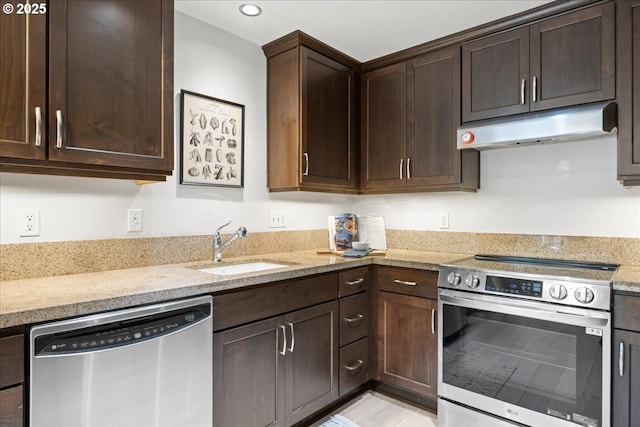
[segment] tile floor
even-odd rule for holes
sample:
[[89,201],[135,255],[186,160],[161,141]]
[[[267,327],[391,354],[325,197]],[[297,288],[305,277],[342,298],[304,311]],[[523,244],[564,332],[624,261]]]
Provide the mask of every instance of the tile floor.
[[[435,414],[419,408],[377,392],[369,391],[355,398],[337,410],[336,413],[345,417],[360,427],[437,427],[437,419]],[[329,417],[313,425],[315,427],[321,426]]]

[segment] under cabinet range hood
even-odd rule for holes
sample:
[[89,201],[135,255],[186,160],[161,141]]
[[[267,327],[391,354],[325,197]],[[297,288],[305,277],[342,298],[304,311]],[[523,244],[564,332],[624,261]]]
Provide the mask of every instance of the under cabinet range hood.
[[457,148],[482,150],[538,144],[585,140],[605,137],[617,133],[617,106],[615,102],[608,101],[580,106],[522,115],[482,122],[459,127],[457,131]]

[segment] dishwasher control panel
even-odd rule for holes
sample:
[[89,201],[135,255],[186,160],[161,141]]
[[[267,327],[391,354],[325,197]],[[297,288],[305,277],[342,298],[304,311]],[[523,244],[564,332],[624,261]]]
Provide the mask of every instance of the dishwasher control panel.
[[114,322],[72,331],[36,337],[34,350],[35,356],[60,355],[68,353],[80,353],[86,351],[92,351],[103,350],[150,340],[184,329],[208,317],[211,311],[211,307],[208,303],[199,306],[170,312],[161,317],[156,316],[152,318],[147,316],[136,319]]

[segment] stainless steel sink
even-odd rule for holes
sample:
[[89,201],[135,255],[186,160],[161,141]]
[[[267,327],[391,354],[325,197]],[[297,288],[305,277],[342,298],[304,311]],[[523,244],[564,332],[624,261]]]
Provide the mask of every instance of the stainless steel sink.
[[222,275],[222,276],[243,274],[281,268],[290,266],[287,264],[280,264],[262,261],[256,261],[252,262],[224,265],[213,267],[198,269],[200,271],[216,275]]

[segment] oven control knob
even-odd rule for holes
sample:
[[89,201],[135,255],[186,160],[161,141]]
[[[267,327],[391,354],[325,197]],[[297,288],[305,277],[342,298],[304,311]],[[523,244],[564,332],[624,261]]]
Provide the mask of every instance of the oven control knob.
[[576,289],[574,295],[577,301],[581,302],[582,303],[587,304],[593,301],[594,297],[594,292],[590,289],[585,287],[581,287],[581,288]]
[[461,284],[462,279],[460,275],[453,272],[451,272],[447,277],[447,282],[452,285],[452,286],[457,287]]
[[466,276],[465,281],[465,285],[470,288],[474,289],[478,288],[480,281],[478,277],[474,275],[470,274]]
[[553,284],[549,290],[551,297],[557,300],[562,300],[566,298],[567,296],[567,290],[565,286],[561,284]]

